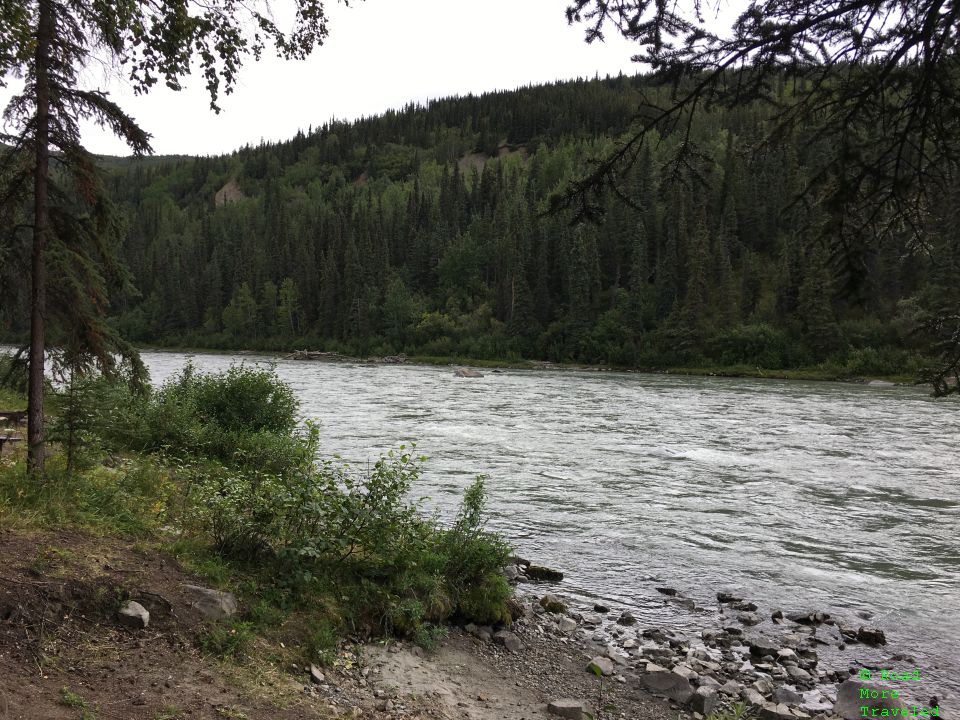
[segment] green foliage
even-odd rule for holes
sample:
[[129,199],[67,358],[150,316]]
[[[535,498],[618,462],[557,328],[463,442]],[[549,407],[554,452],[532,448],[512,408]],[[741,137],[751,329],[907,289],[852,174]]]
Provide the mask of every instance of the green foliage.
[[65,456],[55,455],[48,461],[47,482],[37,483],[28,473],[22,460],[0,467],[0,526],[7,524],[22,526],[77,526],[96,532],[139,536],[156,531],[167,519],[176,488],[166,473],[153,459],[147,457],[118,462],[115,467],[97,465],[85,470],[69,471]]
[[64,687],[61,691],[60,703],[69,708],[79,710],[79,720],[96,720],[96,715],[90,708],[87,702],[78,694]]
[[[331,662],[341,633],[406,635],[429,648],[441,637],[440,623],[452,616],[482,623],[511,622],[506,604],[511,591],[500,571],[511,551],[503,539],[484,531],[486,494],[482,477],[468,488],[454,522],[448,528],[423,511],[422,502],[410,499],[426,460],[404,445],[362,470],[336,460],[317,461],[318,428],[294,428],[296,406],[290,389],[271,372],[239,367],[214,375],[199,375],[189,368],[155,394],[135,395],[127,387],[99,379],[82,384],[91,417],[83,416],[81,443],[93,461],[68,470],[64,456],[53,456],[48,463],[49,483],[39,484],[28,478],[22,462],[0,466],[0,523],[75,525],[91,530],[148,536],[163,527],[179,537],[174,548],[180,560],[220,588],[229,585],[255,599],[242,622],[206,629],[196,640],[202,651],[222,657],[242,655],[253,634],[281,624],[292,610],[311,608],[304,646],[312,661]],[[156,455],[134,455],[133,459],[97,455],[97,446],[113,451],[154,450]]]
[[254,636],[251,624],[244,621],[235,621],[229,624],[215,624],[205,628],[199,633],[196,639],[197,646],[203,653],[223,659],[230,658],[239,658],[247,651]]

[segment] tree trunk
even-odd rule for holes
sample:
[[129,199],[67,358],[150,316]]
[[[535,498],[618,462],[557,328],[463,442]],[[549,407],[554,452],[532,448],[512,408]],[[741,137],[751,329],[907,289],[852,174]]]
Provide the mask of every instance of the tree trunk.
[[31,330],[29,361],[28,414],[28,467],[34,478],[42,478],[44,471],[44,420],[43,415],[45,347],[46,289],[45,250],[48,232],[49,127],[50,97],[50,52],[55,30],[54,10],[51,0],[40,0],[35,55],[36,108],[35,127],[34,211],[32,261]]

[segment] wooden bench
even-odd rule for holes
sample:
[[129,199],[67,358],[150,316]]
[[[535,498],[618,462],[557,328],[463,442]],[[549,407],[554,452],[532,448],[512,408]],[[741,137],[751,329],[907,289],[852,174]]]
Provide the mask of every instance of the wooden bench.
[[25,422],[27,417],[27,411],[8,411],[0,410],[0,422],[2,422],[19,425]]
[[10,443],[22,442],[24,438],[16,436],[10,436],[0,435],[0,455],[3,451],[4,444],[9,442]]

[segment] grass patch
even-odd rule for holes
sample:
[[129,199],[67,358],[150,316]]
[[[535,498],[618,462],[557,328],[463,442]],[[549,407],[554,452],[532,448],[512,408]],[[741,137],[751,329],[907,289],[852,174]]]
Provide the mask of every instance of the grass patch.
[[65,706],[79,711],[78,716],[81,720],[96,720],[96,715],[89,707],[87,702],[78,694],[71,691],[65,686],[61,691],[60,703]]

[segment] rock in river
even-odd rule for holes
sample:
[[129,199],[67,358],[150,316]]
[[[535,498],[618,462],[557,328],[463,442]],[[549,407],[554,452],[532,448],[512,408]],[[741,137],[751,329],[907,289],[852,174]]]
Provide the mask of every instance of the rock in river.
[[484,374],[472,368],[457,368],[454,373],[454,376],[460,378],[482,378]]
[[860,627],[857,632],[856,639],[859,641],[869,645],[877,646],[886,644],[885,635],[881,629]]
[[566,609],[566,605],[555,596],[550,594],[542,596],[539,602],[540,606],[549,612],[554,613],[564,613]]
[[534,565],[529,565],[526,571],[527,577],[536,581],[542,581],[557,582],[563,580],[564,576],[562,572],[546,567]]

